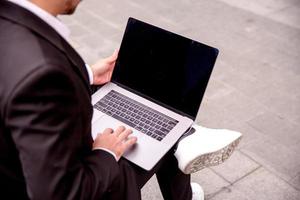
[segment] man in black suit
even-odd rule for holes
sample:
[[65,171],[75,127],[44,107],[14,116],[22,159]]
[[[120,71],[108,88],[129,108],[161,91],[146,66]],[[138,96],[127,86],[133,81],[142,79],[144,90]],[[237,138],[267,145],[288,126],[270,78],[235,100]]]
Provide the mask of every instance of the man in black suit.
[[62,27],[56,18],[57,14],[72,14],[80,0],[8,0],[0,0],[0,199],[128,199],[132,200],[140,199],[140,189],[155,172],[165,199],[192,199],[192,194],[190,184],[190,176],[182,173],[177,167],[177,162],[171,150],[151,171],[147,172],[121,158],[122,154],[136,142],[136,138],[130,137],[131,131],[121,127],[116,130],[107,129],[93,141],[91,137],[91,124],[92,112],[90,83],[98,85],[106,82],[110,79],[117,53],[89,68],[67,41]]

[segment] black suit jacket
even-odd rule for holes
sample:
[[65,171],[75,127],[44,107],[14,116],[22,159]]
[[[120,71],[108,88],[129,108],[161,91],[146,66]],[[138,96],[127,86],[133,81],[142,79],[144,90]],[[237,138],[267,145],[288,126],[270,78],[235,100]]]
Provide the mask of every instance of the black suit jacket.
[[92,111],[91,100],[91,91],[86,70],[83,61],[73,48],[53,29],[39,18],[28,11],[12,3],[0,0],[0,199],[23,199],[101,199],[105,193],[115,187],[119,171],[118,164],[110,154],[100,150],[92,151],[91,124]]

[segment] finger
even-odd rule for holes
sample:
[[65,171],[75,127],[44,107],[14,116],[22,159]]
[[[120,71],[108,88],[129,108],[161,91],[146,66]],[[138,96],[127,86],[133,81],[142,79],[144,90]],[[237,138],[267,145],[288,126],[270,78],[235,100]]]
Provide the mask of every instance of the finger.
[[103,132],[103,134],[109,134],[113,133],[113,129],[109,128],[106,128]]
[[114,132],[114,133],[117,137],[124,131],[125,131],[126,128],[123,126],[119,126]]
[[115,49],[115,50],[112,55],[113,56],[116,58],[117,58],[119,53],[119,49]]
[[126,130],[122,132],[119,136],[119,140],[122,141],[128,138],[129,135],[132,134],[132,130],[130,129],[126,129]]
[[115,50],[113,54],[107,58],[107,61],[110,63],[112,63],[116,61],[118,57],[118,50]]
[[137,142],[137,137],[131,137],[123,143],[123,147],[125,151]]

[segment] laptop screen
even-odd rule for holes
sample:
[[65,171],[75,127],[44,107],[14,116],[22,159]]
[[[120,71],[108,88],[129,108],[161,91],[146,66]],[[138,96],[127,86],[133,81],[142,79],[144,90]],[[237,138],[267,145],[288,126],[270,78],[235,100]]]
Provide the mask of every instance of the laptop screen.
[[138,94],[170,109],[174,111],[189,117],[195,119],[201,102],[218,53],[217,49],[208,46],[167,31],[132,18],[129,18],[127,26],[124,34],[114,72],[113,71],[112,82],[116,83]]

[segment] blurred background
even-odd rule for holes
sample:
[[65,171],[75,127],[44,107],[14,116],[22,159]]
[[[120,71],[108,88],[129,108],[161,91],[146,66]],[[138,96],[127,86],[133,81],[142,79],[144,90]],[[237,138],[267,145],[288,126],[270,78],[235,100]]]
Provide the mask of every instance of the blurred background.
[[[198,124],[212,128],[223,128],[235,130],[242,132],[244,137],[239,147],[229,159],[221,165],[202,170],[192,175],[192,180],[202,185],[205,192],[206,199],[217,200],[300,200],[300,194],[300,22],[300,0],[188,0],[109,0],[105,1],[97,0],[86,0],[81,3],[74,16],[61,16],[62,21],[68,25],[72,32],[71,37],[73,46],[77,49],[87,63],[91,64],[97,60],[111,55],[115,49],[119,48],[123,33],[129,16],[142,20],[171,31],[220,49],[220,53],[199,111],[197,119]],[[159,200],[163,199],[154,176],[143,189],[142,194],[144,200]]]

